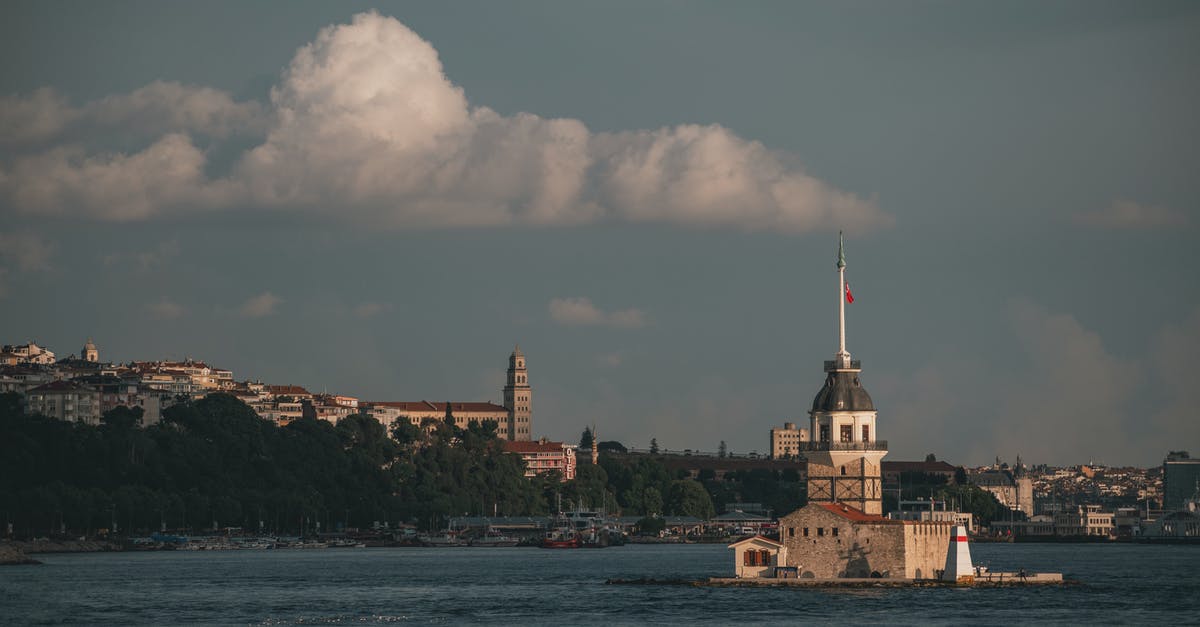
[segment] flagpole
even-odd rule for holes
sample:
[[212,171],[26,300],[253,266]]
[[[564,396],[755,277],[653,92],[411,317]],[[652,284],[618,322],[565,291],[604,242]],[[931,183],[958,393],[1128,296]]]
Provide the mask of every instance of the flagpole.
[[838,295],[839,309],[839,346],[837,357],[839,362],[838,367],[843,368],[849,368],[849,354],[846,349],[845,314],[845,286],[844,271],[846,265],[844,255],[844,246],[842,233],[839,231],[839,245],[837,266],[839,281]]

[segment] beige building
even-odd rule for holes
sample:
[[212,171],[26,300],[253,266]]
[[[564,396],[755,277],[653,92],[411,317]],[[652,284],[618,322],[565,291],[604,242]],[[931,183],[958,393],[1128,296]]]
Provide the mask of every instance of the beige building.
[[72,422],[80,422],[91,425],[98,425],[101,417],[101,395],[99,391],[67,381],[55,381],[28,390],[25,397],[26,412],[32,414],[41,414],[49,417]]
[[14,365],[24,363],[42,365],[51,365],[56,362],[55,355],[52,351],[33,342],[19,345],[4,345],[0,352],[3,357],[0,361],[7,365]]
[[759,535],[755,535],[727,546],[734,550],[735,574],[736,578],[767,578],[774,577],[776,573],[776,568],[787,565],[787,547],[780,543]]
[[555,471],[560,473],[563,481],[574,479],[576,472],[576,457],[573,445],[549,441],[545,437],[537,441],[504,441],[504,451],[520,455],[526,466],[525,477],[533,477],[539,474]]
[[497,437],[511,441],[530,441],[532,428],[531,387],[529,382],[525,356],[517,345],[509,358],[505,387],[502,391],[505,405],[499,405],[489,402],[473,402],[387,401],[359,402],[362,411],[373,416],[390,431],[392,425],[401,420],[405,420],[418,427],[430,420],[442,421],[446,419],[448,405],[456,427],[465,428],[472,422],[494,422],[497,426]]
[[936,578],[945,564],[948,547],[954,525],[949,522],[896,521],[870,514],[841,503],[812,503],[781,518],[779,524],[781,541],[786,548],[786,565],[796,567],[801,578],[865,578],[869,577],[927,579]]
[[496,424],[498,436],[505,437],[509,422],[510,412],[508,408],[487,402],[432,402],[423,400],[415,402],[364,402],[359,404],[363,411],[374,417],[389,431],[397,421],[406,421],[418,427],[431,423],[443,422],[446,418],[448,405],[456,427],[466,428],[473,422],[491,422]]
[[792,459],[801,455],[801,444],[809,442],[809,430],[802,428],[797,428],[795,423],[785,422],[782,428],[773,428],[770,432],[770,450],[772,459]]

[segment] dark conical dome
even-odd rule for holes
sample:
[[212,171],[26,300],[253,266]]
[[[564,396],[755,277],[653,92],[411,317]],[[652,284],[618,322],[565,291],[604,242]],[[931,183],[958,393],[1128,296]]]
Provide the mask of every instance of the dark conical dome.
[[875,411],[872,399],[860,382],[858,371],[829,371],[824,385],[814,398],[811,412],[830,411]]

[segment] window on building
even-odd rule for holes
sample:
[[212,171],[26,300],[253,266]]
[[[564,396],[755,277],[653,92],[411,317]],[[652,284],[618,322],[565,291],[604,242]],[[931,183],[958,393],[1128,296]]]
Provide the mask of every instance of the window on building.
[[832,536],[834,537],[838,537],[839,533],[839,528],[834,527],[836,528],[832,528]]
[[788,527],[788,536],[790,537],[794,537],[794,531],[795,531],[794,527]]
[[803,529],[803,537],[808,537],[809,535],[809,528],[805,527]]
[[841,442],[852,442],[852,425],[842,425],[840,428],[840,434]]
[[845,466],[841,466],[840,469],[840,473],[843,477],[844,476],[847,474],[846,468]]
[[820,425],[820,440],[823,442],[830,442],[830,425]]
[[770,563],[770,551],[763,549],[759,551],[759,566],[768,566]]
[[822,538],[825,534],[825,529],[822,527],[818,527],[817,530],[817,536]]
[[870,425],[862,425],[862,442],[870,442]]

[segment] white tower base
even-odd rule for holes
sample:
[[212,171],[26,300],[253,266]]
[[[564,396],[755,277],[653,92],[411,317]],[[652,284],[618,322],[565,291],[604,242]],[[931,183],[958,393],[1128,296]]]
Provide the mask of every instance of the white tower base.
[[974,570],[970,555],[967,537],[967,530],[964,526],[956,525],[953,529],[948,549],[945,567],[941,579],[945,581],[960,583],[974,583]]

